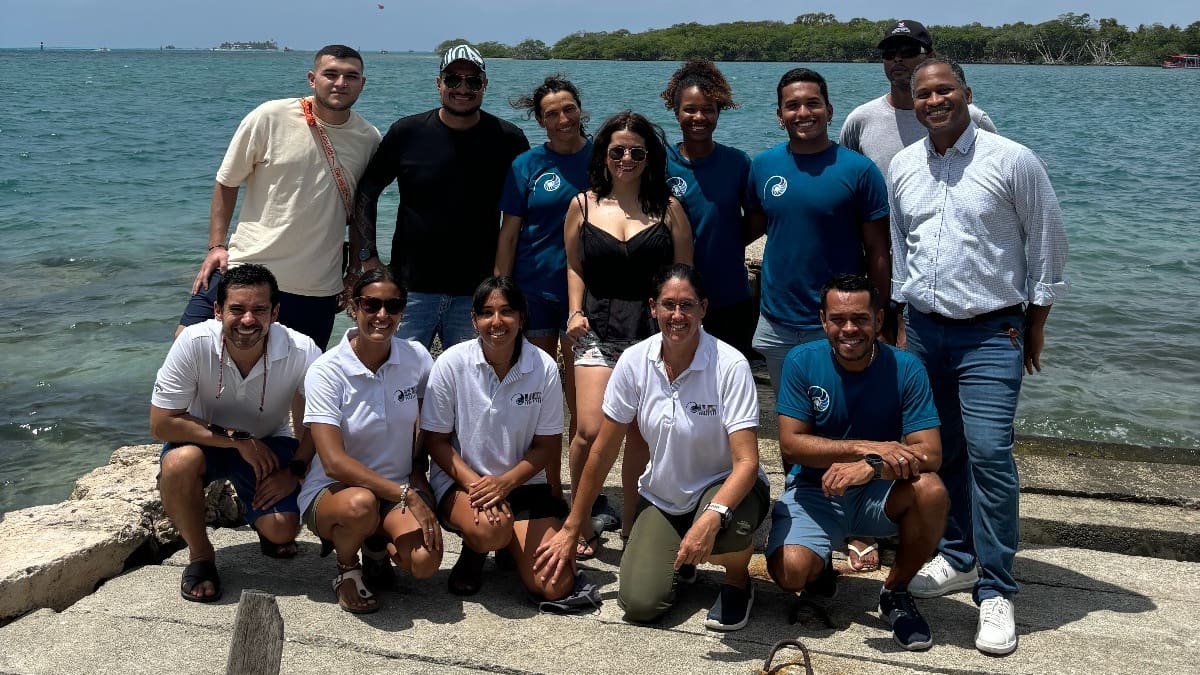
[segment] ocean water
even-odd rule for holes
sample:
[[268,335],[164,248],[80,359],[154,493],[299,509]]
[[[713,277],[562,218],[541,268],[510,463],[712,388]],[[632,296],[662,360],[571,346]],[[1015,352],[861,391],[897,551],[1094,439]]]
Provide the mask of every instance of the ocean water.
[[[129,51],[93,52],[0,51],[0,71],[21,76],[0,130],[0,512],[63,499],[77,476],[101,464],[120,445],[151,442],[146,422],[150,389],[206,247],[209,199],[215,171],[240,117],[264,100],[305,94],[311,54]],[[1196,170],[1200,162],[1200,72],[1139,68],[992,66],[966,67],[977,100],[1005,134],[1035,149],[1045,161],[1062,203],[1070,238],[1072,293],[1051,312],[1043,373],[1027,378],[1016,422],[1020,433],[1150,446],[1200,448],[1200,241],[1194,219],[1200,211]],[[607,115],[627,107],[648,114],[676,140],[679,132],[657,95],[677,63],[535,62],[494,60],[489,66],[488,110],[521,125],[535,143],[545,135],[506,102],[552,72],[563,71],[579,85],[594,128]],[[395,118],[435,107],[436,58],[419,54],[366,54],[368,83],[356,109],[384,132]],[[774,118],[776,81],[791,63],[724,63],[741,107],[722,114],[717,139],[753,154],[785,139]],[[853,107],[885,92],[885,80],[877,64],[814,64],[829,80],[837,127]],[[380,241],[385,251],[396,197],[390,191],[381,204]]]

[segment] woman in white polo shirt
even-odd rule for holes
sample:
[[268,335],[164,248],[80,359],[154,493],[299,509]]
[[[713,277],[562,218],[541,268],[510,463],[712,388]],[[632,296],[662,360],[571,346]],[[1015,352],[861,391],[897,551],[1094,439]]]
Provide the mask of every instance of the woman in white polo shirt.
[[[338,575],[332,584],[340,606],[350,613],[371,613],[379,607],[368,583],[393,573],[388,558],[417,578],[430,578],[439,568],[442,556],[441,533],[433,508],[432,493],[421,466],[413,463],[420,407],[433,359],[422,345],[394,337],[407,299],[405,291],[394,282],[385,267],[366,272],[354,286],[348,310],[355,323],[336,347],[316,360],[305,378],[306,404],[304,422],[314,439],[317,454],[306,476],[298,500],[307,527],[323,540],[324,552],[336,550]],[[360,547],[368,559],[367,584],[359,558]]]
[[699,277],[691,266],[677,263],[658,276],[650,305],[661,332],[627,349],[619,359],[605,393],[603,407],[605,418],[595,444],[601,451],[589,454],[571,511],[559,534],[536,552],[535,568],[541,576],[553,580],[569,572],[576,537],[616,457],[625,428],[636,419],[650,447],[650,463],[639,479],[637,515],[622,558],[618,599],[629,622],[655,621],[672,606],[678,580],[695,581],[694,565],[707,562],[725,567],[725,577],[704,625],[715,630],[738,630],[747,624],[754,591],[748,570],[754,532],[767,514],[770,500],[766,475],[759,467],[756,430],[759,422],[757,395],[748,362],[736,349],[712,337],[700,327],[708,303]]
[[562,390],[556,361],[521,336],[528,313],[526,298],[510,276],[486,278],[475,291],[472,304],[472,321],[479,338],[450,347],[440,355],[430,375],[421,424],[433,463],[430,476],[443,524],[463,537],[462,551],[448,579],[449,591],[460,596],[479,592],[483,564],[489,551],[506,551],[511,557],[528,592],[542,600],[558,600],[571,593],[574,583],[573,576],[547,581],[533,575],[532,554],[541,543],[558,532],[567,510],[565,502],[551,491],[544,469],[560,451],[563,427]]

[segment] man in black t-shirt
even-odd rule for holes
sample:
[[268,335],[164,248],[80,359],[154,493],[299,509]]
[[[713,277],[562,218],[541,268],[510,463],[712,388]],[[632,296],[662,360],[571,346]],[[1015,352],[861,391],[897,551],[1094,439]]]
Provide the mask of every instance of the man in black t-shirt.
[[480,109],[488,82],[483,58],[473,47],[463,44],[449,49],[443,56],[436,83],[441,99],[441,107],[397,120],[388,131],[358,185],[356,213],[366,242],[358,257],[366,270],[380,265],[375,240],[378,195],[395,179],[401,196],[389,262],[394,275],[408,290],[408,305],[397,335],[430,346],[436,334],[444,347],[475,337],[470,318],[471,297],[477,285],[492,273],[500,221],[498,203],[504,181],[513,159],[530,147],[521,129]]

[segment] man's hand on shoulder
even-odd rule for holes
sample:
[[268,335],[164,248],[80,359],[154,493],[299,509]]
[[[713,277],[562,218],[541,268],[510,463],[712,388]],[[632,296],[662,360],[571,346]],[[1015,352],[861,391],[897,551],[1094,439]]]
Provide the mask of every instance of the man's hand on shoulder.
[[191,294],[196,294],[202,290],[207,291],[210,278],[215,271],[219,271],[224,275],[228,266],[228,252],[224,244],[210,248],[194,281]]

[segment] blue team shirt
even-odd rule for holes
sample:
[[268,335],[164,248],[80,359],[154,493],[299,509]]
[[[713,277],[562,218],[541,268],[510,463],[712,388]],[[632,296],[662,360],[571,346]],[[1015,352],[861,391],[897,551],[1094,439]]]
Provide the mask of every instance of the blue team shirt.
[[[841,440],[900,441],[908,434],[940,426],[925,366],[912,354],[880,342],[875,360],[866,370],[858,373],[846,371],[837,364],[831,346],[826,339],[797,346],[788,353],[782,369],[781,384],[777,400],[777,413],[812,424],[814,435]],[[818,483],[826,469],[794,465],[790,474]]]
[[761,313],[770,320],[796,330],[819,330],[820,288],[838,273],[864,273],[861,224],[889,215],[887,186],[878,168],[866,157],[835,143],[822,152],[809,155],[792,153],[785,142],[757,155],[751,163],[746,196],[748,209],[764,211],[767,219],[767,240],[764,252],[761,288]]
[[682,157],[677,146],[670,146],[668,154],[668,184],[675,198],[683,204],[693,231],[695,266],[704,278],[711,308],[728,306],[746,300],[751,294],[745,266],[745,246],[742,240],[742,207],[750,162],[747,153],[717,143],[714,152],[695,161]]
[[520,217],[524,220],[518,239],[512,276],[527,295],[537,295],[552,301],[565,303],[567,299],[566,278],[566,260],[563,236],[564,219],[572,198],[589,187],[587,171],[593,148],[590,138],[582,149],[570,155],[559,154],[544,144],[534,147],[515,158],[506,179],[499,204],[500,210],[506,214]]

